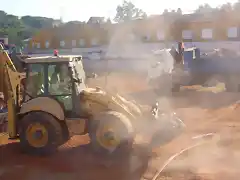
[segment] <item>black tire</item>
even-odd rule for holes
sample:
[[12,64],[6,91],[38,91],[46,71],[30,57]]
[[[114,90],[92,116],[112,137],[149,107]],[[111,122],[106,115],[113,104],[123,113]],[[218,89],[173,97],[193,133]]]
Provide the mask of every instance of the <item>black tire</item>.
[[60,122],[62,135],[62,138],[60,138],[59,145],[60,146],[66,143],[70,138],[70,134],[67,126],[65,122]]
[[[90,119],[89,128],[89,136],[91,141],[90,144],[93,151],[98,154],[105,155],[110,155],[112,156],[120,154],[128,154],[131,150],[133,142],[134,137],[134,133],[132,125],[128,118],[124,115],[118,112],[112,111],[106,111],[108,112],[103,112],[94,117]],[[125,138],[121,139],[120,143],[116,148],[114,151],[109,151],[111,150],[105,148],[98,142],[97,135],[97,131],[100,126],[101,125],[105,125],[110,123],[108,122],[114,122],[121,131],[121,133],[124,133],[124,137]]]
[[[60,123],[51,115],[47,113],[41,112],[30,112],[21,119],[20,124],[20,130],[19,135],[20,141],[20,145],[23,152],[34,155],[50,155],[54,153],[55,152],[62,141],[62,131]],[[46,130],[48,134],[48,140],[46,144],[42,147],[35,147],[30,144],[27,138],[27,130],[29,126],[34,124],[37,123],[43,126]]]

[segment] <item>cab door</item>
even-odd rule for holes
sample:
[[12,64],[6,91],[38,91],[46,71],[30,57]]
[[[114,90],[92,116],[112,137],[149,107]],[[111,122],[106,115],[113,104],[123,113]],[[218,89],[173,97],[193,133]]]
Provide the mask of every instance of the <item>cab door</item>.
[[72,94],[73,89],[72,86],[72,78],[70,70],[68,66],[68,63],[62,63],[64,64],[58,63],[56,64],[54,64],[48,65],[48,94],[53,97],[55,98],[64,106],[65,112],[71,112],[73,108],[73,104],[72,99],[73,101]]

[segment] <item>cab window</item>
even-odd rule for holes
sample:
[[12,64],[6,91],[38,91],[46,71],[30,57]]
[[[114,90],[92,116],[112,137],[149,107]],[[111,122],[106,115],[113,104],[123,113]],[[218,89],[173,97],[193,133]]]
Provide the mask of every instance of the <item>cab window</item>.
[[71,82],[71,74],[67,64],[63,64],[59,65],[58,64],[56,65],[50,65],[48,68],[48,73],[49,89],[49,93],[52,95],[59,95],[70,94],[72,93]]
[[44,66],[41,64],[29,64],[28,67],[28,74],[26,88],[27,94],[28,94],[33,97],[37,97],[36,96],[44,93]]
[[73,70],[75,78],[79,79],[81,83],[78,83],[76,89],[79,93],[80,92],[84,89],[86,88],[86,76],[85,72],[83,68],[82,62],[80,61],[77,63],[75,63],[75,67],[74,65]]
[[53,65],[49,65],[48,68],[48,90],[50,95],[55,96],[64,106],[66,110],[71,110],[72,108],[72,85],[70,69],[69,70],[68,64],[57,64]]

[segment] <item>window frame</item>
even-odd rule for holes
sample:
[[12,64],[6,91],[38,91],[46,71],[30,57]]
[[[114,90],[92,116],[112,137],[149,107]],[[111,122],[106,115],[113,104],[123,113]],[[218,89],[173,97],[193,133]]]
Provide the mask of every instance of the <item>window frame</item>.
[[[227,38],[237,38],[238,36],[238,27],[228,27],[227,30]],[[232,34],[233,30],[234,31],[235,31],[233,36]]]
[[[201,38],[203,39],[207,39],[205,40],[209,39],[213,39],[213,29],[211,28],[205,28],[203,30],[202,28],[201,34]],[[209,32],[211,32],[211,37],[209,37],[210,35],[205,36],[207,35],[203,35],[207,32],[206,31]],[[205,33],[204,34],[204,32],[205,32]],[[209,33],[207,33],[207,34],[208,34]]]
[[[184,29],[186,30],[182,30],[182,38],[188,40],[194,39],[193,38],[193,31],[192,30]],[[187,35],[186,36],[186,34],[187,34]]]
[[30,71],[30,66],[35,64],[40,65],[42,65],[43,71],[43,77],[44,91],[43,93],[36,96],[36,97],[45,95],[47,92],[45,86],[45,67],[43,63],[30,63],[26,65],[26,74],[25,72],[26,76],[26,83],[24,85],[23,98],[23,102],[26,102],[26,96],[28,95],[27,92],[28,91],[27,88],[28,82],[30,77],[30,73],[33,71]]

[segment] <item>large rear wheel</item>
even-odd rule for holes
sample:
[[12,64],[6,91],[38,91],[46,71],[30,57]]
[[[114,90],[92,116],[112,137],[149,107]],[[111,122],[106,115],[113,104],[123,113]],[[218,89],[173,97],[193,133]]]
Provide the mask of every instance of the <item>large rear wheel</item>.
[[118,112],[112,111],[106,111],[108,112],[103,112],[94,117],[90,120],[89,134],[91,142],[91,146],[94,152],[102,154],[105,155],[109,155],[118,154],[118,152],[124,153],[128,153],[132,146],[134,136],[133,133],[133,128],[131,123],[127,117],[122,114]]
[[20,143],[21,149],[25,152],[30,154],[41,155],[48,155],[53,153],[56,151],[62,140],[62,132],[60,123],[51,115],[43,112],[30,112],[21,119],[20,124],[20,133],[19,131]]

